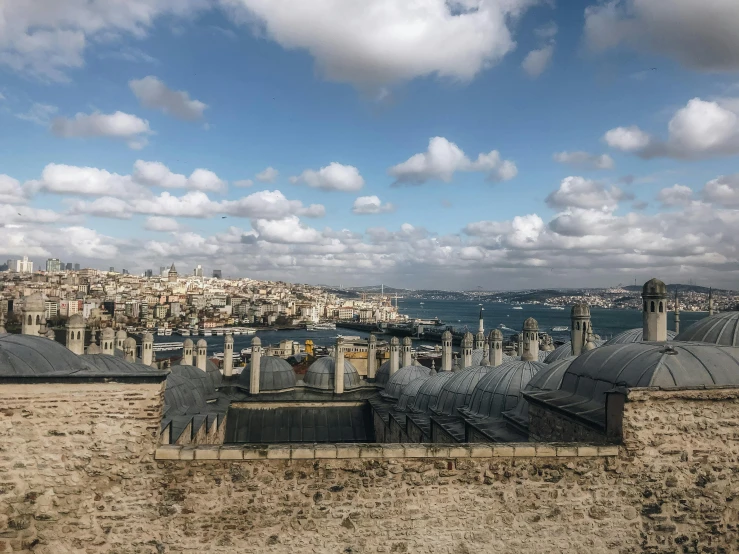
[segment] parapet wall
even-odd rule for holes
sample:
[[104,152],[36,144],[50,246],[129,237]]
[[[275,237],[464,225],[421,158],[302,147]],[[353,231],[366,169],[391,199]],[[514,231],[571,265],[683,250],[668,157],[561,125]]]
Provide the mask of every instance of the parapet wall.
[[624,414],[622,446],[550,445],[356,445],[240,447],[229,446],[157,447],[161,385],[102,383],[85,385],[0,385],[0,552],[71,553],[149,553],[320,552],[531,553],[738,552],[737,516],[739,500],[739,391],[630,391]]

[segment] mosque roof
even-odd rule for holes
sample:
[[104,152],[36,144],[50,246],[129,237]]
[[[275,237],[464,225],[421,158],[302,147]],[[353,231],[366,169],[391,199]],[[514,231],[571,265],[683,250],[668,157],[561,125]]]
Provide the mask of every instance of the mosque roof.
[[471,355],[471,366],[477,366],[481,365],[484,355],[484,349],[473,349]]
[[694,323],[674,338],[677,341],[695,341],[726,346],[739,346],[739,312],[734,311],[715,314],[702,319]]
[[431,414],[431,407],[437,403],[439,395],[443,386],[455,374],[450,371],[439,371],[437,374],[433,375],[426,381],[422,384],[410,408],[413,412]]
[[385,386],[390,377],[389,373],[390,369],[390,361],[388,360],[381,364],[376,372],[375,379],[375,383],[382,386]]
[[[623,344],[641,342],[643,341],[643,327],[639,327],[628,330],[616,335],[602,345]],[[676,335],[674,331],[667,331],[667,340],[673,340]]]
[[467,368],[454,372],[452,378],[446,381],[442,387],[436,404],[431,407],[432,412],[438,415],[455,416],[459,408],[466,406],[470,400],[475,387],[482,377],[497,368],[490,366],[472,366]]
[[[318,359],[312,363],[304,376],[303,381],[307,387],[323,390],[334,390],[334,380],[335,360],[333,356],[329,356]],[[344,361],[344,389],[347,390],[359,387],[361,383],[359,375],[355,367],[346,359]]]
[[555,391],[527,393],[531,398],[581,417],[601,426],[605,425],[606,392],[619,388],[648,387],[681,387],[690,388],[721,385],[739,385],[739,348],[718,346],[694,342],[673,342],[669,344],[661,342],[638,342],[603,346],[587,352],[572,360],[563,377],[560,389]]
[[[260,359],[260,377],[259,382],[260,392],[265,391],[277,391],[294,388],[296,384],[296,375],[289,363],[281,358],[273,356],[262,356]],[[248,390],[250,386],[251,372],[251,363],[238,375],[237,385]]]
[[[567,358],[572,355],[572,350],[571,341],[567,341],[552,351],[547,353],[547,355],[544,359],[543,362],[547,364],[552,363],[561,359]],[[606,341],[602,339],[597,339],[593,341],[595,345],[597,347],[604,345]]]
[[421,365],[410,365],[401,368],[389,378],[384,390],[379,394],[389,400],[397,400],[400,398],[403,388],[411,382],[419,377],[430,377],[430,369]]
[[414,379],[403,388],[397,403],[396,409],[402,412],[406,412],[409,411],[415,400],[422,386],[434,376],[436,375],[434,372],[433,374],[423,375]]
[[97,353],[84,355],[84,361],[93,366],[103,371],[115,373],[131,373],[151,371],[153,368],[137,362],[130,362],[118,357],[103,354],[99,352]]

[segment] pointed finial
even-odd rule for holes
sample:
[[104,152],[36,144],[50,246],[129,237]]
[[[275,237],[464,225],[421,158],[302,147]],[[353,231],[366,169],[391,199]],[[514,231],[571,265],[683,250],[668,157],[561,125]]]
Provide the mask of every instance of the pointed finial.
[[435,371],[435,360],[432,359],[431,368],[432,371]]

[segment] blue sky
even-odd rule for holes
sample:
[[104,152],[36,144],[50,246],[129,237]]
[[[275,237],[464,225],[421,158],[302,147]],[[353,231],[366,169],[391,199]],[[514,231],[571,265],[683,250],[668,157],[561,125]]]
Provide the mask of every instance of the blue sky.
[[[440,0],[423,0],[413,9],[391,0],[365,2],[264,0],[136,0],[129,3],[34,0],[21,6],[0,7],[7,28],[0,28],[0,211],[5,222],[0,234],[0,257],[27,255],[40,264],[49,256],[102,268],[127,266],[133,273],[174,262],[187,271],[196,264],[223,269],[228,275],[327,283],[372,284],[451,289],[615,284],[658,275],[668,281],[695,280],[727,287],[735,280],[739,192],[736,163],[739,152],[739,37],[739,8],[730,0],[658,2],[533,2],[526,0],[465,0],[452,7]],[[268,166],[277,173],[257,178]]]

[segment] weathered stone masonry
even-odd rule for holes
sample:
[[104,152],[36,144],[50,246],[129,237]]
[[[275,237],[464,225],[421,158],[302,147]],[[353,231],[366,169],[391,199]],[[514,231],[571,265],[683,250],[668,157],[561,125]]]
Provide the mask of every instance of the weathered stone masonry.
[[737,527],[739,499],[739,390],[727,389],[696,391],[630,390],[625,406],[621,447],[537,444],[503,445],[366,445],[248,448],[207,446],[158,448],[162,383],[102,383],[0,385],[0,552],[74,553],[327,552],[425,552],[429,553],[516,552],[739,552]]

